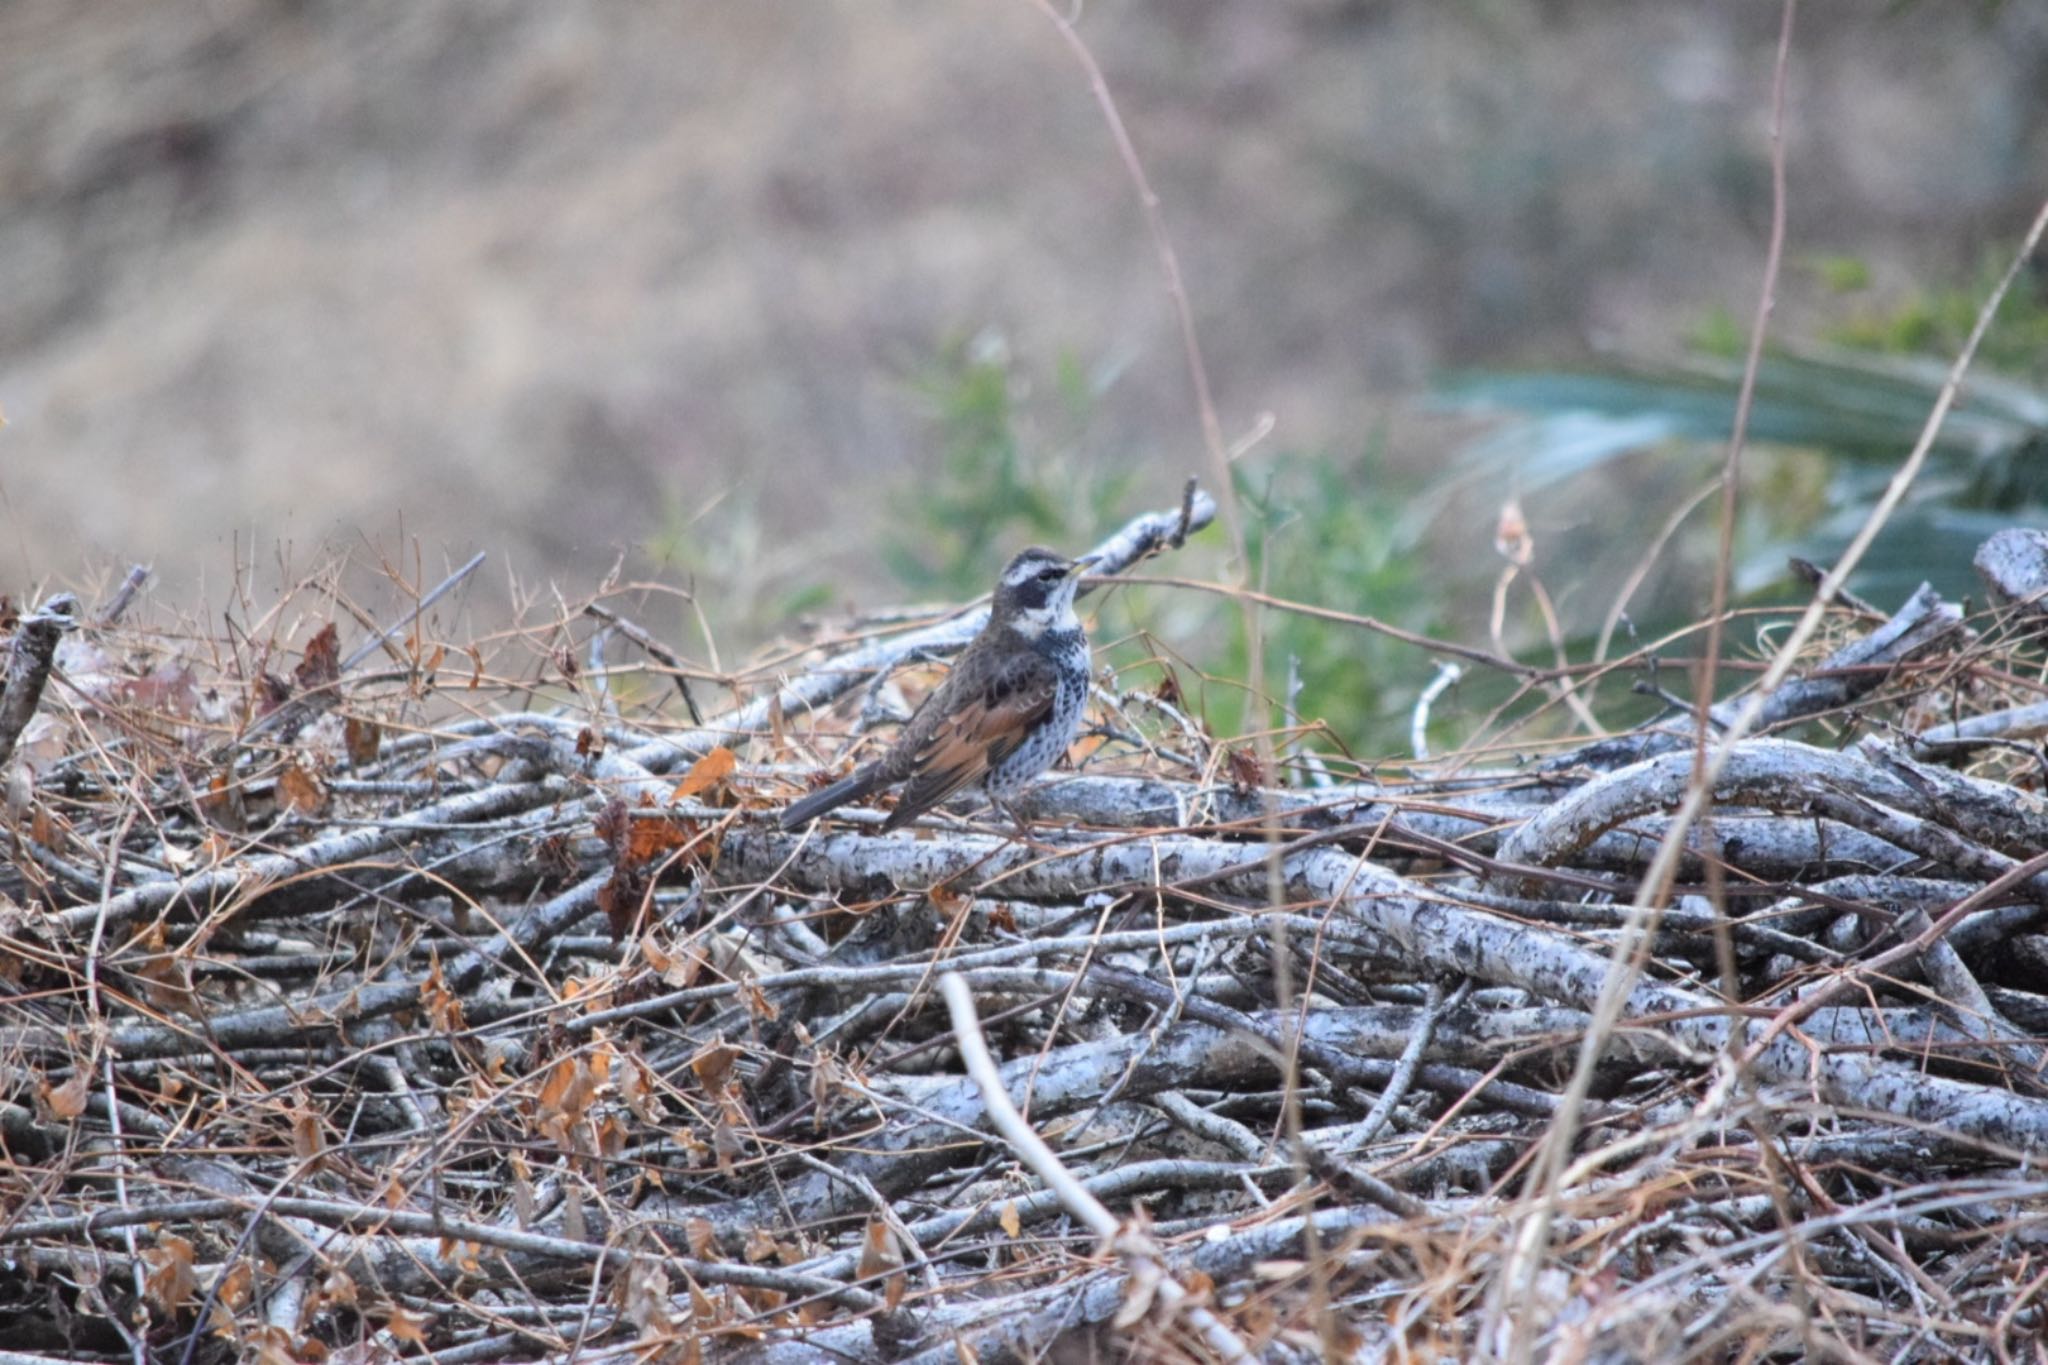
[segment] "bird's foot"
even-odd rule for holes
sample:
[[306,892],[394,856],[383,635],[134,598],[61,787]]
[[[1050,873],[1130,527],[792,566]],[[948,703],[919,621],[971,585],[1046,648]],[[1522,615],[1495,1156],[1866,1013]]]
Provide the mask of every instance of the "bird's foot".
[[1014,834],[1034,856],[1046,856],[1054,851],[1053,847],[1038,839],[1034,834],[1029,823],[1012,803],[1002,798],[991,798],[992,806],[1003,813],[1011,823]]

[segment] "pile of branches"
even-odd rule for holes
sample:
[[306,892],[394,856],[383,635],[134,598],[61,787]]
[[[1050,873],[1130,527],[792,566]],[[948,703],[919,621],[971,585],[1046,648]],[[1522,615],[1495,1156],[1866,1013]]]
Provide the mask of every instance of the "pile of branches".
[[[129,592],[11,613],[0,744],[9,754],[0,932],[0,1316],[9,1349],[77,1360],[1033,1360],[1067,1342],[1197,1360],[1486,1353],[1560,1359],[1861,1353],[1900,1358],[2026,1354],[2043,1333],[2048,948],[2042,607],[2048,537],[2010,532],[1979,556],[1995,605],[1972,615],[1924,590],[1891,613],[1851,600],[1830,607],[1823,644],[1746,719],[1750,697],[1508,753],[1498,735],[1593,693],[1594,671],[1523,668],[1488,749],[1366,771],[1283,738],[1273,753],[1217,741],[1171,687],[1102,685],[1078,762],[1027,794],[1030,836],[963,806],[886,837],[865,810],[786,834],[772,818],[974,634],[979,613],[878,617],[735,674],[694,668],[605,601],[485,646],[435,642],[431,605],[391,625],[346,619],[363,644],[343,658],[338,593],[293,595],[221,637],[126,622]],[[1176,545],[1215,511],[1196,492],[1095,547],[1109,576]],[[1705,785],[1712,799],[1667,877],[1649,875],[1677,813]],[[1601,674],[1650,676],[1640,653]]]

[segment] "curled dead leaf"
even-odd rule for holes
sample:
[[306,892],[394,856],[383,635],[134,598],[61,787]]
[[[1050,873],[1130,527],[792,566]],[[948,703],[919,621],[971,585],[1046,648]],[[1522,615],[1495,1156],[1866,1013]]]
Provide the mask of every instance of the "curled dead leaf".
[[1257,753],[1249,745],[1230,746],[1225,752],[1231,782],[1240,794],[1266,786],[1266,773]]
[[691,1070],[708,1095],[714,1098],[721,1097],[732,1083],[734,1067],[740,1053],[736,1048],[724,1043],[714,1043],[703,1047],[689,1062]]
[[737,767],[736,757],[729,748],[717,747],[693,764],[672,790],[670,801],[679,801],[696,796],[727,780]]
[[315,814],[326,805],[327,794],[323,784],[307,770],[295,763],[287,763],[278,778],[279,803],[286,809],[299,814]]
[[861,1254],[857,1266],[857,1275],[863,1281],[882,1278],[885,1306],[892,1312],[899,1306],[908,1287],[904,1273],[905,1257],[895,1233],[879,1218],[869,1220],[864,1231]]
[[407,1344],[422,1347],[427,1346],[426,1331],[435,1320],[431,1314],[415,1313],[395,1303],[390,1308],[385,1326],[396,1340]]
[[318,1116],[310,1107],[300,1106],[291,1113],[292,1146],[294,1154],[307,1172],[316,1172],[322,1167],[327,1144]]
[[375,721],[350,715],[344,719],[344,747],[351,766],[365,767],[376,759],[381,749],[382,729]]
[[1510,498],[1502,505],[1497,521],[1494,544],[1497,552],[1510,563],[1518,567],[1526,567],[1532,562],[1534,551],[1533,538],[1518,499]]
[[294,672],[294,680],[300,693],[333,686],[340,678],[338,636],[337,627],[331,621],[323,626],[307,644],[300,663]]
[[45,1083],[38,1088],[38,1100],[51,1117],[66,1121],[78,1118],[85,1110],[90,1091],[90,1073],[81,1066],[64,1084],[52,1087]]
[[1112,1326],[1119,1330],[1128,1329],[1144,1318],[1150,1311],[1164,1272],[1157,1262],[1146,1256],[1132,1259],[1123,1302],[1112,1319]]

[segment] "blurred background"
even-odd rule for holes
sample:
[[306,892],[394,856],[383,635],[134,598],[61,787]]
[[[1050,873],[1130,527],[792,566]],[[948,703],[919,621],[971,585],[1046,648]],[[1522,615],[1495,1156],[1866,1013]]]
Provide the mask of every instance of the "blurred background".
[[[588,593],[608,571],[695,583],[711,617],[743,643],[829,605],[978,590],[1006,552],[1032,539],[1073,545],[1206,473],[1188,379],[1155,251],[1083,71],[1027,0],[457,4],[435,0],[7,0],[0,27],[0,585],[91,584],[147,560],[160,597],[200,609],[245,565],[277,575],[325,550],[419,561],[424,579],[485,548],[491,580]],[[1760,282],[1769,212],[1768,99],[1780,7],[1676,0],[1098,0],[1078,13],[1156,187],[1181,257],[1228,437],[1271,429],[1238,464],[1264,580],[1279,590],[1483,641],[1500,501],[1517,491],[1570,637],[1597,630],[1624,572],[1717,468],[1728,386]],[[1791,229],[1743,538],[1745,591],[1767,589],[1788,546],[1819,548],[1904,451],[1973,312],[2048,188],[2048,6],[1809,3],[1798,17],[1787,110]],[[1963,429],[1892,551],[1968,574],[1938,537],[2037,512],[2048,454],[2048,292],[2034,271],[2009,307]],[[1697,611],[1706,596],[1682,538],[1631,613]],[[1312,677],[1357,662],[1357,637],[1281,639]],[[1400,711],[1429,668],[1410,653],[1385,704]]]

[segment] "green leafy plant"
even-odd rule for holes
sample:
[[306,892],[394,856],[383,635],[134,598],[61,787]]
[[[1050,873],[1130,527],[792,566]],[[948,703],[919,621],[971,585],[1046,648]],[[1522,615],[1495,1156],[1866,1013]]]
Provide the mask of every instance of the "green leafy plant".
[[[990,566],[1030,537],[1071,549],[1115,527],[1164,482],[1103,451],[1095,430],[1100,384],[1074,356],[1061,356],[1043,377],[987,340],[951,345],[917,377],[939,450],[934,468],[899,489],[900,528],[889,543],[886,560],[908,589],[965,596],[985,590]],[[1146,671],[1172,666],[1197,714],[1221,737],[1282,723],[1290,664],[1300,679],[1299,716],[1324,721],[1343,746],[1381,754],[1405,751],[1408,706],[1433,672],[1415,650],[1354,627],[1267,610],[1260,613],[1273,709],[1263,715],[1247,705],[1248,644],[1242,611],[1225,597],[1123,583],[1092,602],[1099,662],[1119,671],[1128,686],[1143,686]],[[1293,451],[1240,463],[1235,476],[1255,585],[1273,595],[1370,615],[1425,631],[1437,613],[1418,546],[1426,523],[1407,511],[1413,488],[1397,487],[1377,448],[1349,458]],[[1217,579],[1225,569],[1221,539],[1211,533],[1161,563],[1163,573]]]
[[927,408],[938,453],[935,468],[919,471],[892,501],[905,512],[883,545],[886,563],[913,590],[961,595],[986,590],[990,564],[1030,540],[1071,548],[1114,524],[1137,483],[1133,474],[1089,447],[1088,430],[1098,392],[1075,359],[1062,356],[1046,383],[1021,368],[1001,341],[986,336],[951,344],[912,381]]
[[[1389,470],[1378,448],[1348,460],[1311,452],[1285,453],[1237,473],[1253,581],[1271,595],[1380,619],[1420,633],[1438,630],[1445,597],[1427,578],[1426,517],[1411,510],[1410,489]],[[1412,647],[1366,629],[1271,610],[1261,613],[1268,693],[1284,704],[1290,672],[1301,684],[1294,703],[1299,721],[1323,721],[1343,742],[1365,756],[1406,753],[1408,714],[1416,693],[1434,676],[1430,664]],[[1222,675],[1242,679],[1250,667],[1243,613],[1231,610],[1227,646],[1216,666]]]
[[[1837,330],[1834,346],[1788,346],[1767,355],[1759,372],[1749,430],[1753,456],[1745,465],[1751,495],[1774,484],[1802,483],[1818,497],[1768,505],[1743,523],[1735,582],[1748,595],[1780,583],[1793,554],[1825,563],[1838,554],[1917,437],[1945,381],[1949,359],[1981,306],[1982,287],[1920,295],[1885,319],[1862,315]],[[1510,419],[1466,451],[1463,473],[1473,477],[1514,477],[1531,495],[1606,476],[1647,454],[1683,464],[1690,487],[1714,475],[1733,420],[1742,364],[1723,344],[1727,327],[1716,324],[1696,338],[1705,348],[1675,365],[1618,364],[1603,369],[1458,374],[1439,387],[1438,400],[1451,409],[1505,413]],[[2040,518],[2048,499],[2048,297],[2037,287],[2010,297],[1959,402],[1930,451],[1929,465],[1859,573],[1859,589],[1884,601],[1902,597],[1924,578],[1954,596],[1970,591],[1969,556],[1985,534],[2018,520]],[[1852,278],[1838,266],[1830,278]]]

